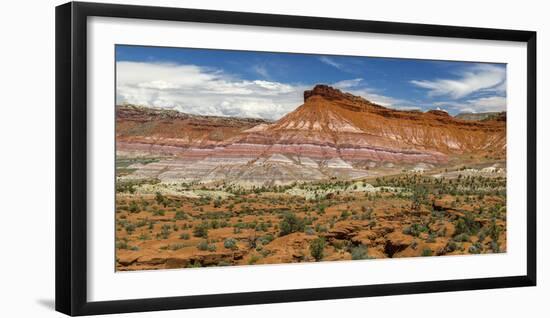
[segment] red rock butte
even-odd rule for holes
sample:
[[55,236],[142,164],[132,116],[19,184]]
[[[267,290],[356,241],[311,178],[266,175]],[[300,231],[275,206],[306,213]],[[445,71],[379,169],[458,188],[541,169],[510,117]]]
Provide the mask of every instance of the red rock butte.
[[[174,111],[128,106],[117,106],[117,150],[120,154],[139,153],[156,154],[194,161],[201,160],[213,163],[222,176],[229,165],[240,165],[247,166],[268,162],[280,167],[291,163],[303,168],[321,169],[325,167],[336,169],[353,169],[368,162],[403,164],[425,163],[430,164],[444,164],[453,156],[491,157],[497,159],[506,158],[506,121],[505,114],[486,120],[475,121],[458,119],[441,110],[431,110],[426,112],[397,110],[385,107],[326,85],[317,85],[312,90],[304,91],[304,103],[275,122],[253,119],[190,115]],[[299,174],[297,178],[312,171]]]

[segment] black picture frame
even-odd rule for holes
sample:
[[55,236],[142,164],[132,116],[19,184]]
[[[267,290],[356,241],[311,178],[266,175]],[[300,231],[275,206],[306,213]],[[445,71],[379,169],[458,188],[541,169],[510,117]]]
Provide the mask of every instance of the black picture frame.
[[[408,294],[529,286],[536,286],[536,32],[511,30],[357,20],[314,17],[232,12],[160,7],[71,2],[56,7],[56,219],[56,310],[69,315],[85,315],[255,304]],[[92,16],[157,20],[181,21],[275,27],[379,33],[388,34],[525,42],[527,46],[527,205],[526,209],[527,227],[527,274],[523,276],[435,281],[358,286],[268,291],[223,294],[89,302],[87,298],[87,219],[86,215],[87,199],[87,73],[87,18]]]

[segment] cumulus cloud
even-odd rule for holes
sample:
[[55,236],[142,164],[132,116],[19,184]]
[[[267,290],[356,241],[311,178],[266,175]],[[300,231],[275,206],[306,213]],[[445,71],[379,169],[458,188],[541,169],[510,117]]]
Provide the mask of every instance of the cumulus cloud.
[[251,117],[275,120],[296,108],[303,100],[303,92],[307,87],[264,80],[243,80],[217,70],[193,65],[186,65],[163,63],[129,62],[117,62],[117,104],[127,103],[152,107],[169,108],[192,114],[224,116]]
[[473,93],[483,91],[505,91],[506,85],[506,69],[503,67],[485,64],[479,64],[467,68],[459,73],[459,79],[453,79],[419,80],[413,80],[409,83],[428,90],[428,96],[447,96],[454,99],[459,99],[467,96]]

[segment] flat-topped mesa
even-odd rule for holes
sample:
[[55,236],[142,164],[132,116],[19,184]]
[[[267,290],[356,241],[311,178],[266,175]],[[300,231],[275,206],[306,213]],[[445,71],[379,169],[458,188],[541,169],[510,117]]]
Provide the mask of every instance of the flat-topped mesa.
[[329,100],[335,100],[342,99],[372,104],[370,101],[364,99],[364,98],[340,91],[340,90],[327,85],[321,84],[317,84],[312,90],[308,90],[304,91],[304,102],[308,100],[311,96],[321,96]]
[[327,85],[320,85],[320,84],[315,86],[312,90],[308,90],[304,91],[304,103],[309,98],[313,96],[322,96],[329,99],[335,99],[342,98],[344,97],[344,93],[339,90],[334,88]]

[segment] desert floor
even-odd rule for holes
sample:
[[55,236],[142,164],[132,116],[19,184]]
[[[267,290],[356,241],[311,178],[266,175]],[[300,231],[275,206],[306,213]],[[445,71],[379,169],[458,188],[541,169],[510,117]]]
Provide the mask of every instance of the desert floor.
[[116,271],[177,268],[348,260],[468,254],[497,253],[506,252],[506,171],[487,164],[476,167],[463,166],[442,168],[419,172],[404,171],[393,175],[350,181],[333,180],[324,182],[278,186],[244,188],[222,182],[207,185],[188,183],[163,183],[153,180],[117,183],[116,208]]

